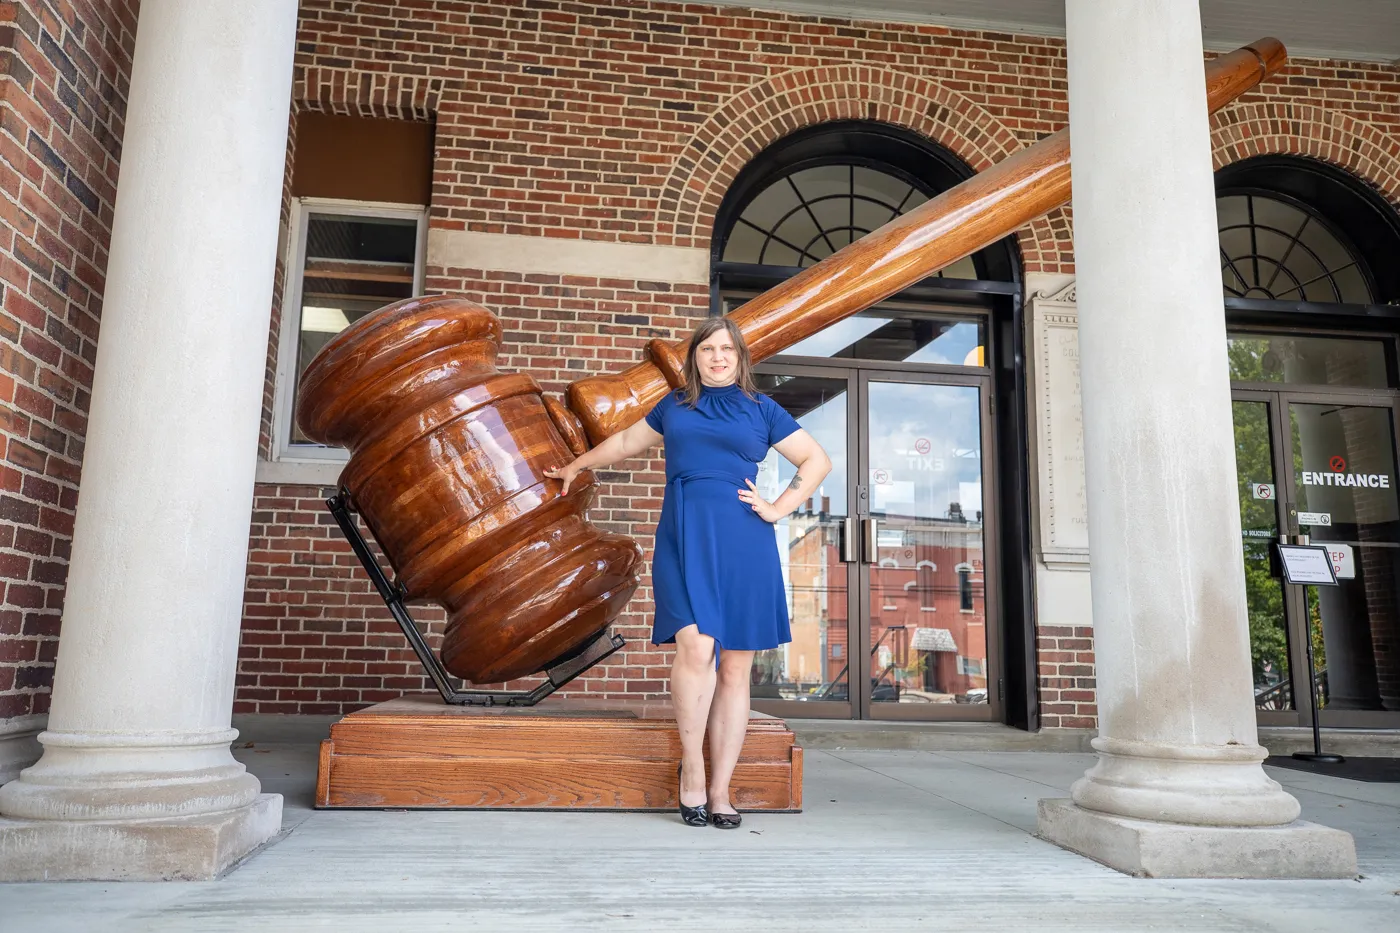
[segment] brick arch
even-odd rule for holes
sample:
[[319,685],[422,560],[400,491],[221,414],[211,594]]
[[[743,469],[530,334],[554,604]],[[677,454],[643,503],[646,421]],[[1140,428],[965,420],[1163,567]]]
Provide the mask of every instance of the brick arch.
[[1257,155],[1297,155],[1325,161],[1349,172],[1377,191],[1390,204],[1400,209],[1400,139],[1346,113],[1313,106],[1266,101],[1228,107],[1212,118],[1212,150],[1215,169]]
[[[1016,136],[992,114],[962,95],[926,78],[889,70],[850,65],[801,69],[775,75],[736,94],[710,116],[677,156],[662,187],[657,210],[657,241],[683,246],[708,247],[715,217],[722,199],[742,168],[765,148],[802,127],[839,120],[867,120],[899,126],[918,133],[946,148],[979,172],[1023,148]],[[1040,269],[1042,256],[1055,263],[1070,253],[1068,214],[1058,210],[1017,232],[1026,269]]]
[[307,110],[340,115],[419,121],[430,121],[438,109],[446,82],[441,78],[319,67],[297,68],[294,78],[293,98],[297,111]]

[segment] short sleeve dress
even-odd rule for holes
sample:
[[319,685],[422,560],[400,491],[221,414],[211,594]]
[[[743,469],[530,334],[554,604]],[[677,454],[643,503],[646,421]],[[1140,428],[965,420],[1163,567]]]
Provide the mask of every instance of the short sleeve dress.
[[647,424],[664,436],[667,484],[656,539],[652,570],[655,611],[653,644],[672,643],[678,630],[691,624],[714,639],[720,649],[767,650],[792,640],[775,530],[736,494],[757,476],[757,466],[771,447],[800,428],[791,415],[766,395],[747,396],[739,386],[703,387],[695,409],[687,406],[679,389],[665,396],[646,416]]

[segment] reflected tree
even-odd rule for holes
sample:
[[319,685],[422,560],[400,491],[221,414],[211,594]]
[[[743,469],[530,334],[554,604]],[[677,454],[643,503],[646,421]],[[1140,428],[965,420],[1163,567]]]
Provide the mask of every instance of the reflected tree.
[[[1270,572],[1269,541],[1276,533],[1276,503],[1270,499],[1256,499],[1252,491],[1255,483],[1274,483],[1273,466],[1268,407],[1264,402],[1238,401],[1233,404],[1234,437],[1236,450],[1238,493],[1244,537],[1242,544],[1253,674],[1257,691],[1284,681],[1288,678],[1288,651],[1282,585]],[[1263,361],[1257,345],[1238,343],[1229,347],[1231,367],[1236,379],[1245,379],[1262,372]]]

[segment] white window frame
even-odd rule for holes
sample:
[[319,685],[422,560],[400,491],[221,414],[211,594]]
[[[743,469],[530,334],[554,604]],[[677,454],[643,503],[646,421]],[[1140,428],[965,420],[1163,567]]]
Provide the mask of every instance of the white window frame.
[[[294,415],[293,411],[304,270],[308,224],[311,214],[416,220],[416,249],[412,295],[422,295],[424,281],[428,212],[427,206],[392,203],[304,197],[292,200],[288,227],[294,234],[288,238],[280,331],[278,337],[272,432],[272,463],[285,464],[293,469],[264,469],[260,481],[296,482],[300,473],[306,473],[305,481],[314,484],[326,484],[324,467],[333,467],[335,474],[350,455],[346,449],[321,445],[291,444],[290,438]],[[296,464],[308,467],[297,471]]]

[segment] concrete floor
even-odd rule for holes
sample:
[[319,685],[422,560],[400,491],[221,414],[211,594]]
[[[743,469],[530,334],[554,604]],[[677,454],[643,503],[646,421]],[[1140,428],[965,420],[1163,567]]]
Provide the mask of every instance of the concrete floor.
[[268,790],[286,795],[284,834],[221,880],[209,883],[0,885],[0,933],[170,931],[335,930],[339,933],[452,930],[783,930],[1122,931],[1392,931],[1400,929],[1400,785],[1369,784],[1270,769],[1303,803],[1304,817],[1355,833],[1363,876],[1359,880],[1323,882],[1160,881],[1133,879],[1033,838],[1036,799],[1062,795],[1093,758],[1080,753],[809,749],[805,814],[750,815],[737,833],[684,827],[672,816],[659,814],[313,811],[314,745],[258,745],[238,752]]

